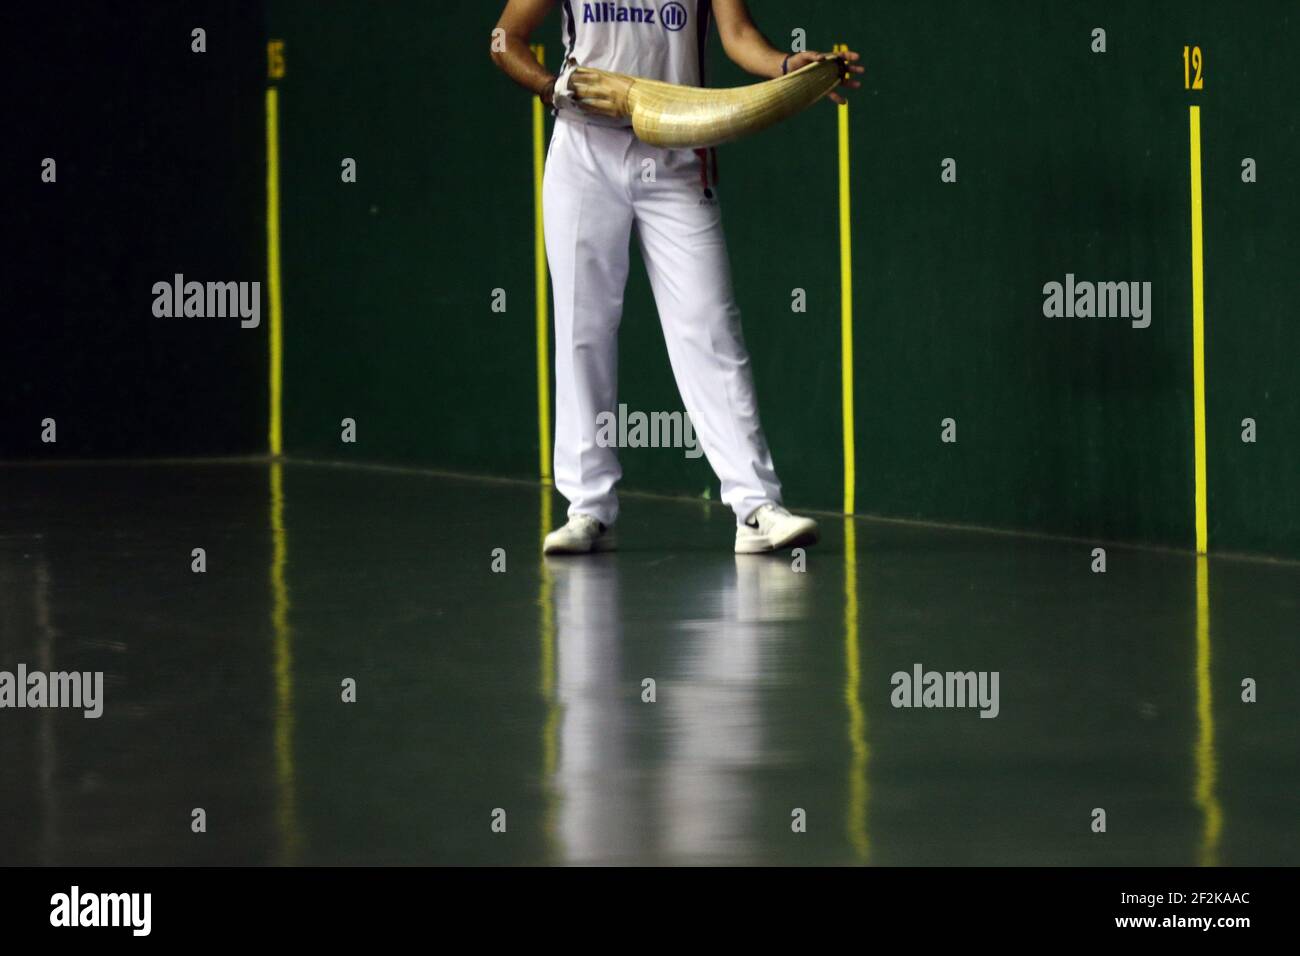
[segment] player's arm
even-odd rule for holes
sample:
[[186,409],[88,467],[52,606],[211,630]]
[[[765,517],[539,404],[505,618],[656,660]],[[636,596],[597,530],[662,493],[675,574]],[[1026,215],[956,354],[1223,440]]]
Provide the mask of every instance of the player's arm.
[[529,46],[529,39],[555,5],[558,0],[508,0],[492,36],[491,56],[496,65],[518,84],[537,94],[549,105],[552,99],[556,78],[539,63]]
[[[824,54],[812,51],[788,54],[775,48],[758,29],[751,18],[745,0],[713,0],[713,11],[721,41],[727,56],[741,68],[754,75],[770,78],[782,75],[783,70],[792,71],[821,58]],[[849,51],[840,55],[849,61],[851,73],[861,74],[865,69],[856,63],[860,58],[856,52]],[[856,80],[847,77],[841,85],[856,89],[861,84]],[[839,94],[832,92],[827,95],[836,102],[845,101]]]

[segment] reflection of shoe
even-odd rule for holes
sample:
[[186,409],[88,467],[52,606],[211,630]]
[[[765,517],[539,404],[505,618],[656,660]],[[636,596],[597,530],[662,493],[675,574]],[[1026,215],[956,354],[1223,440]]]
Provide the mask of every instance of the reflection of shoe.
[[812,574],[795,570],[788,554],[769,552],[763,555],[737,554],[733,556],[735,568],[735,593],[724,597],[724,617],[740,624],[749,624],[806,620],[808,616],[809,582]]
[[793,515],[783,507],[769,503],[759,507],[745,523],[737,527],[735,553],[757,553],[815,543],[818,539],[817,523],[809,518]]
[[543,554],[578,554],[613,550],[615,543],[612,530],[592,517],[584,514],[576,514],[565,525],[548,534],[544,541]]

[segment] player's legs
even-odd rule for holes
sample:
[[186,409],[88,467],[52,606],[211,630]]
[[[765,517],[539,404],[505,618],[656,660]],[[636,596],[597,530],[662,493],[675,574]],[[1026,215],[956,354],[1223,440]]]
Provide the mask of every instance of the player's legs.
[[617,518],[618,504],[614,487],[621,475],[616,448],[597,445],[597,417],[603,411],[616,412],[617,336],[627,276],[632,210],[623,175],[630,132],[560,119],[556,123],[545,167],[543,191],[545,240],[554,296],[556,347],[555,369],[556,415],[554,474],[556,487],[570,501],[569,516],[588,515],[608,526]]
[[781,503],[781,490],[759,419],[749,356],[741,332],[739,311],[732,290],[729,261],[717,203],[704,195],[697,158],[688,151],[655,149],[638,143],[638,150],[655,160],[655,182],[637,182],[634,194],[636,228],[666,340],[669,357],[682,399],[706,456],[721,483],[721,497],[742,522],[764,503]]

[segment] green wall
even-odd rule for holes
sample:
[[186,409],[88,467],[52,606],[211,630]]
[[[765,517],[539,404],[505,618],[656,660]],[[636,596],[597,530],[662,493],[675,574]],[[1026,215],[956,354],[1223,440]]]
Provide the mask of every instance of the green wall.
[[[1300,29],[1294,4],[1254,2],[1230,9],[1204,2],[1095,5],[1094,11],[1020,1],[986,9],[958,3],[755,3],[754,17],[779,46],[799,26],[815,48],[846,40],[862,53],[869,71],[851,106],[858,512],[1182,546],[1194,543],[1188,104],[1202,108],[1211,549],[1300,557],[1300,403],[1295,388],[1300,198],[1289,173],[1300,156],[1294,109]],[[486,52],[497,4],[396,2],[350,11],[296,0],[272,0],[268,35],[286,40],[288,74],[281,84],[287,452],[304,456],[424,465],[526,478],[536,474],[530,98],[497,72]],[[820,105],[778,128],[720,151],[722,199],[737,288],[770,442],[791,505],[836,510],[842,501],[835,109]],[[621,334],[621,400],[636,410],[680,408],[643,269],[634,265]],[[1069,274],[1092,281],[1151,281],[1152,326],[1137,330],[1121,319],[1045,319],[1041,286]],[[625,487],[699,495],[716,484],[706,464],[667,449],[625,450]],[[1182,89],[1182,46],[1198,43],[1207,58],[1203,92]],[[714,35],[711,78],[719,86],[749,82],[724,57]],[[539,37],[554,64],[560,48],[557,14]],[[358,420],[358,443],[339,442],[341,418]],[[358,159],[358,183],[340,182],[342,158]],[[940,420],[956,419],[958,443],[940,442]],[[1258,183],[1240,181],[1244,156],[1258,161]],[[1107,53],[1090,52],[1092,28],[1107,30]],[[957,159],[957,183],[939,181],[944,157]],[[1242,418],[1258,421],[1258,442],[1240,441]],[[790,311],[794,287],[808,292],[808,312]],[[507,290],[507,312],[491,311],[493,289]]]

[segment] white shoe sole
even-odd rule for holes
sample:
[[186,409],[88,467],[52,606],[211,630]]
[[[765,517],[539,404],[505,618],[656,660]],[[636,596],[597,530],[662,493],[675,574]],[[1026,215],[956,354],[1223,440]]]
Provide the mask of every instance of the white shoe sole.
[[735,554],[757,554],[814,544],[820,539],[816,524],[810,520],[805,523],[800,523],[781,536],[774,539],[768,536],[747,536],[742,539],[737,539],[735,546]]
[[591,541],[586,548],[562,544],[554,544],[544,543],[543,554],[548,555],[573,555],[606,552],[615,550],[616,544],[612,533],[606,532]]

